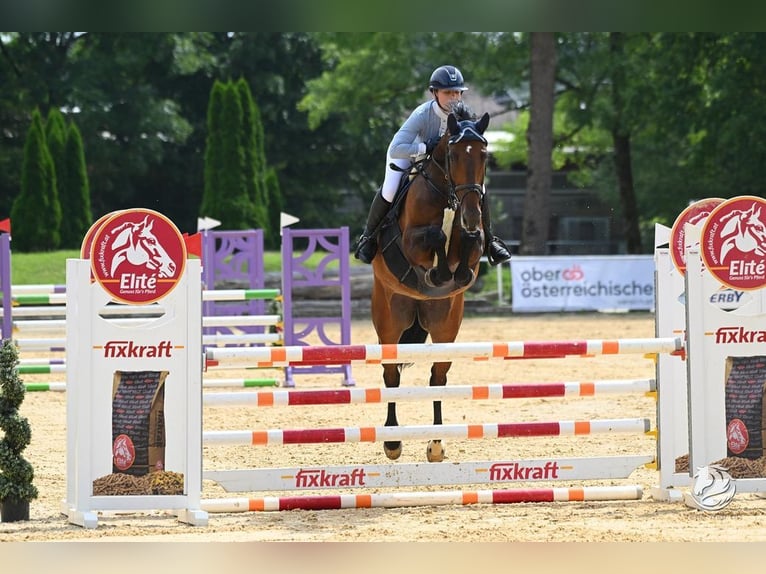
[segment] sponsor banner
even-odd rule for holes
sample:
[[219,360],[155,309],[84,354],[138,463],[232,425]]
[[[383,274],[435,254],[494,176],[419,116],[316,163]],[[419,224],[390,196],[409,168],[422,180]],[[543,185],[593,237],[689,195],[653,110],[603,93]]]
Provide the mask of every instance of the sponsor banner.
[[512,307],[514,312],[549,312],[603,310],[654,310],[654,261],[652,255],[582,256],[567,256],[514,256],[511,261],[512,291]]

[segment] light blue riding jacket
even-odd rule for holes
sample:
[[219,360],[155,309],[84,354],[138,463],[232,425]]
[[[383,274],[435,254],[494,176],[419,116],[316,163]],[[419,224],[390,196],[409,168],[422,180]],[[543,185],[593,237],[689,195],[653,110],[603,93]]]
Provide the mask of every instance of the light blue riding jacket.
[[388,148],[384,180],[381,190],[382,195],[387,201],[391,202],[396,194],[402,174],[398,171],[391,169],[388,164],[394,163],[401,169],[407,169],[418,156],[426,153],[426,141],[432,137],[442,135],[446,131],[448,114],[441,109],[435,100],[429,100],[416,107],[394,136]]
[[436,101],[432,99],[421,104],[414,110],[393,137],[388,149],[388,156],[393,159],[411,159],[426,152],[425,142],[432,137],[442,135],[446,130],[448,114],[439,107]]

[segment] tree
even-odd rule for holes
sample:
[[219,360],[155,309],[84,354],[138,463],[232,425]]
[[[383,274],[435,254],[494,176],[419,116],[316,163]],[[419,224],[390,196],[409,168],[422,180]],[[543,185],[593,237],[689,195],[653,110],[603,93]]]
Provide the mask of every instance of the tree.
[[549,199],[552,180],[553,121],[555,68],[555,37],[553,33],[530,33],[530,92],[531,110],[527,138],[529,149],[527,173],[527,188],[525,198],[520,253],[524,255],[541,255],[547,253],[547,243],[549,235],[550,203]]
[[59,189],[59,196],[62,209],[61,242],[63,248],[79,248],[86,234],[93,222],[93,217],[91,209],[90,190],[81,134],[75,123],[70,121],[66,133],[65,160],[64,176]]
[[265,157],[263,147],[263,127],[260,120],[260,114],[252,96],[249,86],[244,79],[240,78],[234,85],[239,96],[243,114],[241,133],[243,154],[243,174],[248,197],[253,206],[255,218],[251,225],[252,227],[262,229],[265,237],[269,237],[268,198],[265,188]]
[[[611,95],[613,114],[610,128],[614,149],[614,162],[624,223],[624,236],[628,253],[634,254],[642,252],[642,244],[632,167],[631,140],[630,127],[623,119],[626,105],[625,100],[626,79],[625,66],[618,64],[613,67],[611,75]],[[623,33],[613,32],[609,34],[609,44],[613,64],[622,61],[625,56],[625,39]]]
[[221,81],[215,81],[212,87],[210,95],[207,118],[207,137],[205,150],[204,189],[199,216],[211,216],[219,203],[223,200],[223,184],[220,166],[223,162],[223,152],[224,148],[223,137],[220,127],[222,121],[224,92],[225,86]]
[[283,198],[276,170],[272,167],[267,169],[264,181],[264,185],[268,200],[268,217],[270,233],[265,239],[265,247],[269,249],[276,249],[280,247],[281,243],[281,214],[284,210],[283,203]]
[[62,113],[57,109],[51,108],[48,112],[45,126],[46,144],[52,158],[57,182],[57,188],[60,188],[62,179],[65,179],[65,156],[66,134],[67,130],[66,123]]
[[61,238],[59,229],[61,224],[62,214],[57,191],[55,170],[51,156],[47,146],[42,119],[39,110],[34,110],[32,120],[26,139],[22,169],[22,190],[12,205],[11,218],[14,231],[14,247],[21,251],[49,251],[59,247]]
[[233,82],[218,82],[214,88],[220,94],[211,94],[211,109],[205,170],[206,176],[205,194],[200,215],[212,217],[221,221],[225,230],[251,229],[257,220],[255,206],[251,198],[248,180],[253,171],[245,166],[246,156],[243,144],[243,113],[239,91]]

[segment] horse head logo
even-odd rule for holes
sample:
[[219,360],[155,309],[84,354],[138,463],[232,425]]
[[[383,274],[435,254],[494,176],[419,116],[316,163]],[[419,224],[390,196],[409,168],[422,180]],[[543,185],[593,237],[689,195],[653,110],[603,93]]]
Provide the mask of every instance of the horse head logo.
[[111,266],[111,276],[115,277],[115,271],[126,261],[137,266],[144,266],[152,271],[156,271],[160,278],[171,278],[175,275],[177,266],[152,231],[154,221],[147,214],[140,223],[126,222],[118,226],[112,230],[113,240],[111,246],[114,253]]
[[761,208],[754,203],[748,210],[734,210],[721,218],[722,227],[719,235],[722,240],[720,255],[720,261],[724,262],[728,254],[735,248],[743,253],[755,252],[758,256],[766,255],[766,224],[761,218]]
[[736,484],[725,468],[719,465],[712,464],[705,467],[698,467],[694,477],[690,494],[700,510],[714,511],[720,510],[728,505],[736,494]]

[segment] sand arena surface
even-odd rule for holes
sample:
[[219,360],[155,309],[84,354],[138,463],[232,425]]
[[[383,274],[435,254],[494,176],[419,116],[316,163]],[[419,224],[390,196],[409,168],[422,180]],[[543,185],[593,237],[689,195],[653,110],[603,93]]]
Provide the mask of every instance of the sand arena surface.
[[[69,524],[59,509],[66,490],[66,393],[51,392],[28,393],[21,409],[32,425],[32,443],[24,453],[33,465],[40,497],[31,504],[31,521],[0,524],[0,541],[293,541],[297,542],[456,541],[766,541],[766,501],[749,494],[739,494],[727,508],[712,514],[691,510],[679,503],[654,502],[647,493],[658,481],[657,472],[642,467],[625,480],[585,482],[581,484],[637,484],[644,488],[644,498],[634,501],[509,504],[380,509],[211,514],[208,527],[194,527],[177,522],[168,512],[153,512],[100,517],[98,529],[88,530]],[[487,401],[446,401],[443,406],[445,424],[574,420],[645,417],[655,421],[655,401],[638,394],[567,398],[545,398]],[[640,338],[654,336],[654,316],[642,313],[622,315],[580,314],[466,318],[458,341],[493,341]],[[654,363],[640,355],[609,357],[473,362],[454,362],[449,384],[488,384],[519,382],[654,378]],[[655,440],[647,435],[603,434],[590,436],[459,440],[445,440],[448,462],[521,458],[654,454]],[[336,406],[279,408],[204,407],[205,429],[305,428],[383,425],[386,405],[340,405]],[[203,448],[205,469],[334,464],[387,463],[380,443]],[[431,424],[432,410],[428,402],[408,402],[399,404],[399,424]],[[372,364],[352,367],[357,387],[382,387],[382,368]],[[299,376],[299,389],[340,387],[340,375]],[[404,370],[402,386],[427,386],[429,365],[419,364]],[[401,462],[425,462],[425,441],[405,441]],[[369,321],[355,321],[352,326],[352,343],[373,343],[376,339]],[[257,496],[276,493],[225,493],[218,485],[205,480],[202,497]],[[24,382],[63,380],[65,375],[24,375]],[[435,490],[484,489],[487,485],[431,487]],[[526,487],[579,486],[565,483],[527,483]],[[245,374],[220,370],[215,376],[230,378]]]

